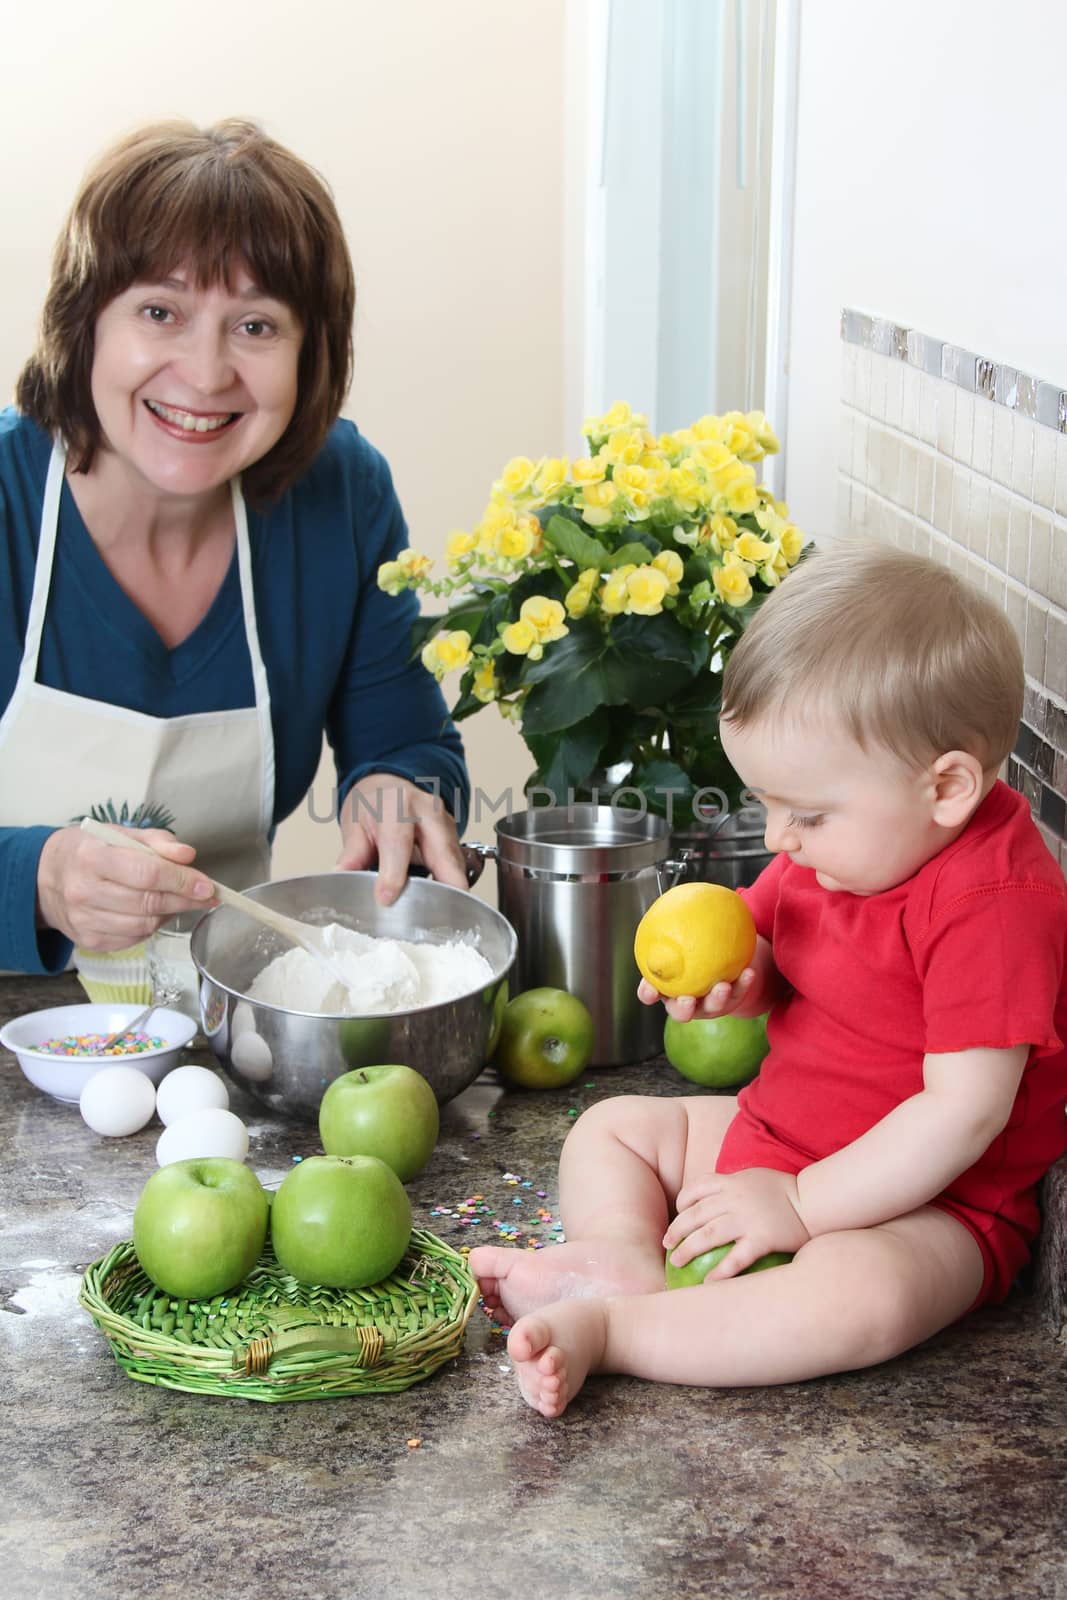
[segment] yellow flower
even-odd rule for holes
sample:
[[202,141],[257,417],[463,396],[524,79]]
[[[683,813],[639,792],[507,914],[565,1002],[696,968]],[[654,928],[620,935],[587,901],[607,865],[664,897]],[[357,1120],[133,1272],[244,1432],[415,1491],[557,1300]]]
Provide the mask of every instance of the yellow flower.
[[752,467],[740,461],[731,453],[720,466],[709,470],[709,476],[712,487],[717,494],[724,495],[735,485],[740,483],[753,484],[755,475]]
[[723,418],[714,414],[706,414],[696,421],[692,426],[690,431],[696,440],[722,443],[726,430],[726,424]]
[[378,570],[377,579],[378,586],[386,593],[396,596],[406,588],[428,574],[432,567],[432,559],[411,549],[403,549],[396,559],[381,564]]
[[737,524],[733,519],[723,514],[712,516],[701,530],[701,542],[709,542],[716,553],[722,554],[733,547],[737,538]]
[[603,481],[606,475],[608,463],[601,455],[590,457],[582,457],[575,459],[572,464],[571,473],[574,483],[580,486],[597,484]]
[[761,459],[764,452],[757,442],[754,433],[743,414],[737,411],[730,411],[722,419],[724,426],[722,441],[739,460],[750,461]]
[[428,574],[432,567],[432,559],[412,549],[404,549],[399,553],[398,561],[410,578],[418,578]]
[[759,565],[773,557],[773,544],[762,540],[754,533],[746,530],[739,535],[733,548],[736,556],[745,561]]
[[636,521],[645,520],[649,513],[649,472],[641,465],[621,465],[616,467],[612,481],[617,491],[622,496],[629,520]]
[[385,593],[395,597],[401,593],[407,586],[407,576],[400,562],[396,560],[392,560],[382,563],[379,567],[377,573],[377,584]]
[[653,565],[641,565],[628,575],[626,581],[627,611],[642,615],[650,616],[659,614],[663,608],[663,601],[670,589],[670,580],[665,572]]
[[735,460],[733,452],[720,442],[709,440],[702,440],[691,450],[691,458],[697,461],[710,472],[716,472]]
[[668,594],[673,597],[679,592],[679,587],[684,571],[684,564],[679,554],[672,550],[664,550],[653,559],[652,567],[665,575],[669,585]]
[[569,465],[568,457],[561,458],[545,458],[539,463],[534,482],[534,490],[538,496],[547,499],[556,493],[567,480]]
[[631,466],[638,462],[644,450],[644,441],[642,433],[635,429],[620,429],[611,433],[601,448],[600,455],[613,466]]
[[457,566],[462,560],[477,551],[479,540],[477,532],[467,532],[458,530],[450,534],[446,543],[446,561],[451,568]]
[[671,468],[668,486],[670,495],[678,511],[692,515],[700,508],[702,497],[702,486],[696,474],[687,465]]
[[592,527],[602,527],[611,522],[613,515],[612,507],[618,498],[618,491],[613,482],[606,481],[598,483],[593,483],[583,488],[581,497],[582,513],[582,520]]
[[563,605],[558,601],[542,595],[534,595],[525,600],[520,609],[520,621],[529,625],[535,630],[539,643],[544,644],[553,642],[566,635],[569,630],[563,620],[565,614]]
[[612,572],[602,586],[600,600],[602,610],[609,616],[620,614],[626,610],[628,601],[627,580],[636,569],[635,565],[629,564],[621,567]]
[[662,497],[668,493],[670,480],[670,464],[667,458],[656,452],[646,452],[638,464],[645,471],[647,491],[652,498]]
[[713,568],[712,579],[719,598],[729,605],[740,609],[752,599],[752,590],[748,571],[744,564],[734,558],[732,552],[727,554],[722,565]]
[[772,538],[776,538],[784,524],[783,520],[774,507],[774,505],[763,498],[765,491],[761,486],[757,486],[757,495],[761,501],[754,513],[755,519],[764,534]]
[[471,660],[470,643],[470,634],[463,629],[437,635],[427,642],[421,653],[422,665],[440,681],[448,672],[465,668]]
[[795,525],[788,522],[779,535],[779,542],[784,556],[789,566],[795,565],[801,553],[803,546],[803,535]]
[[543,652],[538,639],[537,630],[529,623],[523,620],[519,620],[508,625],[502,629],[500,636],[506,651],[512,654],[528,656],[532,659],[539,659]]
[[504,560],[511,561],[521,560],[531,554],[535,547],[540,530],[535,518],[529,517],[517,518],[513,525],[501,526],[494,535],[493,546],[494,555]]
[[776,454],[780,448],[780,443],[774,431],[763,412],[758,410],[746,414],[745,421],[748,426],[764,454]]
[[634,413],[626,402],[616,402],[602,417],[588,417],[583,425],[583,433],[586,437],[601,438],[616,430],[631,427],[637,428],[647,426],[647,418],[643,415]]
[[585,615],[591,602],[594,588],[599,578],[599,571],[595,568],[589,568],[584,570],[565,596],[564,604],[568,615],[573,618],[579,618]]
[[681,460],[685,447],[683,443],[676,434],[664,433],[659,436],[658,447],[660,453],[670,465],[675,465]]
[[498,697],[499,688],[496,676],[495,663],[491,658],[483,661],[475,671],[471,686],[471,691],[474,697],[482,703],[489,703]]
[[537,469],[534,462],[525,456],[518,456],[511,459],[504,467],[499,478],[493,485],[493,492],[507,496],[518,496],[529,488]]
[[739,516],[754,512],[758,504],[758,500],[754,483],[737,479],[725,491],[724,497],[727,510],[735,516]]

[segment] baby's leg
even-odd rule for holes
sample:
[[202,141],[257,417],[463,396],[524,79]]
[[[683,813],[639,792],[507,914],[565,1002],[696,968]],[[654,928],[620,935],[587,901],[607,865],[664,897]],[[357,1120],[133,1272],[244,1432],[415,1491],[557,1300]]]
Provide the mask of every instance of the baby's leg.
[[545,1416],[558,1416],[580,1388],[589,1371],[623,1373],[658,1381],[714,1387],[754,1386],[789,1382],[878,1364],[918,1344],[960,1317],[974,1302],[982,1283],[984,1261],[973,1237],[956,1218],[932,1207],[876,1227],[824,1235],[807,1243],[788,1266],[686,1289],[610,1299],[559,1302],[521,1317],[510,1333],[508,1346],[525,1399]]
[[488,1309],[514,1319],[536,1308],[564,1299],[651,1293],[664,1287],[664,1234],[678,1190],[695,1169],[711,1173],[724,1134],[737,1109],[735,1097],[706,1095],[671,1098],[619,1096],[598,1103],[580,1118],[566,1140],[560,1162],[560,1211],[567,1243],[536,1252],[486,1246],[471,1250],[470,1261]]

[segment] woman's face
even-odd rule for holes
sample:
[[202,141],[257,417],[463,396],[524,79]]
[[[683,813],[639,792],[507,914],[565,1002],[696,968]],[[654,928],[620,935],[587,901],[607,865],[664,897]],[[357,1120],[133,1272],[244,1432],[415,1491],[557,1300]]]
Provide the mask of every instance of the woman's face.
[[161,283],[135,283],[105,307],[96,323],[91,390],[109,456],[96,458],[104,470],[118,466],[138,488],[184,498],[208,495],[266,454],[283,435],[295,411],[302,327],[292,308],[262,292],[244,269],[231,284],[200,288],[188,268],[179,268]]

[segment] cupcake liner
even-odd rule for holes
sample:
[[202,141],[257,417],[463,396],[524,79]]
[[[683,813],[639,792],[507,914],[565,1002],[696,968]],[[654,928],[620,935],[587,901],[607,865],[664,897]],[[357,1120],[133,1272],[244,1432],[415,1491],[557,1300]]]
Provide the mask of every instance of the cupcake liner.
[[79,947],[74,950],[74,962],[79,980],[90,1000],[97,1003],[148,1004],[153,998],[153,980],[145,943],[113,952],[90,952]]

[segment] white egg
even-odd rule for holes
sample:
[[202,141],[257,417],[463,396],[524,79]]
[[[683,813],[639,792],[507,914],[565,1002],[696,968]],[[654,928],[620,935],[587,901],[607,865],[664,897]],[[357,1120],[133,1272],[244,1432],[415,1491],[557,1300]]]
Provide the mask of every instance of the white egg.
[[209,1108],[229,1108],[229,1097],[227,1087],[215,1073],[201,1066],[187,1065],[175,1069],[164,1077],[157,1090],[156,1107],[160,1119],[166,1127],[194,1111]]
[[273,1076],[273,1058],[271,1049],[266,1040],[255,1031],[244,1031],[232,1039],[230,1055],[233,1067],[247,1079],[257,1082],[265,1082]]
[[143,1128],[152,1117],[156,1103],[156,1087],[145,1073],[131,1066],[115,1065],[102,1068],[88,1079],[80,1093],[79,1106],[83,1119],[92,1130],[102,1135],[113,1137],[129,1135]]
[[217,1107],[207,1107],[190,1113],[165,1127],[157,1142],[156,1157],[158,1165],[162,1167],[181,1160],[208,1157],[226,1157],[243,1162],[248,1150],[249,1140],[247,1129],[241,1120],[229,1110]]

